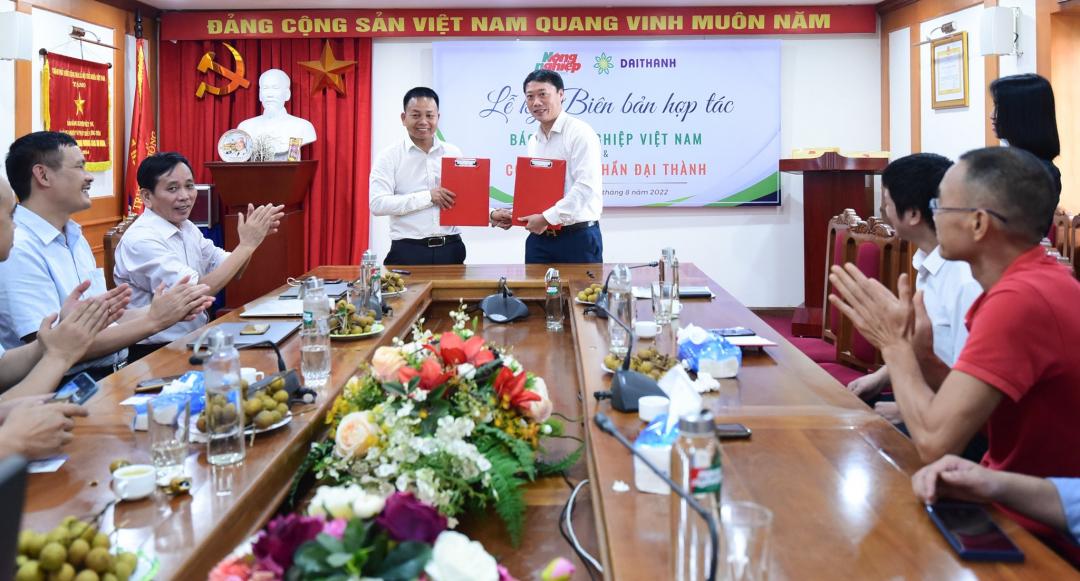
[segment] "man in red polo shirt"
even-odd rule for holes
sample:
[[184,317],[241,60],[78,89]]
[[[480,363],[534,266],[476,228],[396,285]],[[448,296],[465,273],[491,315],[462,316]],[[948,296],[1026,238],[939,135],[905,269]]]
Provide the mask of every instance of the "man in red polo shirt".
[[944,175],[937,204],[932,205],[943,258],[967,261],[984,292],[971,307],[966,320],[971,333],[955,365],[938,387],[927,383],[918,362],[927,349],[926,316],[918,293],[913,300],[905,276],[901,277],[899,299],[876,281],[866,279],[855,269],[834,268],[830,278],[845,299],[830,295],[830,301],[848,315],[863,335],[881,350],[890,371],[897,402],[922,460],[929,462],[960,451],[973,434],[984,427],[990,444],[982,463],[990,468],[1040,476],[1080,477],[1080,455],[1073,449],[1080,440],[1080,340],[1080,283],[1040,247],[1047,215],[1054,211],[1056,196],[1051,177],[1037,157],[1016,148],[986,148],[967,153]]
[[969,338],[953,369],[938,388],[926,383],[918,364],[919,351],[926,343],[916,339],[918,294],[913,304],[906,283],[900,298],[891,296],[885,288],[850,270],[834,269],[831,277],[848,299],[829,298],[848,315],[863,334],[882,350],[892,375],[894,360],[903,367],[904,380],[893,389],[920,455],[928,462],[960,449],[966,439],[985,425],[991,444],[983,463],[990,467],[1042,476],[1080,476],[1080,456],[1070,449],[1080,438],[1080,349],[1080,284],[1039,246],[1046,214],[1054,211],[1053,183],[1039,160],[1016,148],[988,148],[969,152],[944,176],[935,215],[942,255],[948,259],[969,261],[974,276],[985,290],[968,313]]

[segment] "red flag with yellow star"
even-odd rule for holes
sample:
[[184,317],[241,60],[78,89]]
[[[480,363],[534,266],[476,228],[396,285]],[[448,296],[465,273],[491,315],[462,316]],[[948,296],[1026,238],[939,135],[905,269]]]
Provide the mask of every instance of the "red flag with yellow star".
[[143,206],[136,177],[138,169],[144,159],[156,153],[158,147],[151,107],[151,98],[147,70],[146,55],[147,39],[136,39],[135,92],[131,123],[131,132],[125,174],[125,189],[129,214],[142,214]]
[[85,157],[87,170],[93,172],[105,171],[111,168],[110,141],[111,126],[109,111],[109,65],[48,53],[46,57],[42,73],[42,114],[44,129],[67,133],[76,140]]

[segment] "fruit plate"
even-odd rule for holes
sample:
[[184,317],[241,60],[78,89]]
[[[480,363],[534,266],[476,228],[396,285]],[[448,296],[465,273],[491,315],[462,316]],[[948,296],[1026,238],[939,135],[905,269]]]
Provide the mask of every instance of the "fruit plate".
[[408,291],[408,287],[404,287],[401,291],[391,292],[382,291],[381,294],[384,297],[395,297],[400,296],[404,294]]
[[616,372],[615,371],[611,369],[602,361],[601,364],[601,368],[605,374],[613,374]]
[[351,341],[360,339],[380,334],[385,330],[385,326],[381,324],[374,324],[370,332],[355,334],[337,334],[331,333],[329,337],[333,340],[346,341]]
[[[279,421],[263,429],[257,429],[252,425],[246,427],[244,433],[247,437],[253,434],[259,434],[276,430],[290,423],[294,417],[291,411]],[[191,440],[196,442],[203,443],[207,442],[208,438],[207,434],[198,429],[197,424],[197,418],[193,418],[190,425]]]
[[576,297],[575,296],[574,301],[575,303],[585,305],[594,305],[597,303],[588,301],[584,301]]

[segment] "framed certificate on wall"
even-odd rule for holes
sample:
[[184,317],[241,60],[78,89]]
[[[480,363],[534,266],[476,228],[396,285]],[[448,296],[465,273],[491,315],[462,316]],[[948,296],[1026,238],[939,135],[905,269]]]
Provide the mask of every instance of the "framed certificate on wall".
[[931,75],[932,109],[940,109],[964,107],[969,106],[969,87],[967,33],[961,32],[944,38],[931,41]]

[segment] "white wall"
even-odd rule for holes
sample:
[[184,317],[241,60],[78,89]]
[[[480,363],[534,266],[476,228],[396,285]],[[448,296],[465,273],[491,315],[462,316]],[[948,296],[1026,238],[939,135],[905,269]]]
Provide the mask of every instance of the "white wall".
[[[109,114],[111,129],[109,139],[110,149],[112,153],[118,129],[113,122],[116,104],[113,98],[113,89],[115,81],[114,68],[125,64],[117,61],[114,50],[74,40],[69,36],[73,26],[78,26],[97,35],[103,43],[112,45],[113,41],[113,29],[96,25],[35,7],[32,11],[34,60],[32,78],[32,103],[34,103],[32,118],[32,131],[39,131],[44,129],[40,106],[41,98],[41,73],[43,66],[42,58],[37,57],[37,50],[44,48],[53,53],[100,63],[107,63],[113,65],[108,74],[110,99]],[[112,169],[94,173],[94,181],[90,191],[91,197],[105,197],[114,195],[113,173],[118,165],[122,168],[122,160],[112,159]]]
[[[925,40],[933,29],[948,21],[954,22],[958,31],[968,31],[968,83],[969,107],[932,110],[930,44],[920,46],[921,95],[920,101],[921,129],[921,151],[940,154],[956,160],[962,153],[985,145],[985,121],[989,113],[985,101],[985,89],[987,82],[985,76],[984,57],[979,55],[980,39],[980,19],[983,9],[982,4],[921,23],[919,36]],[[934,38],[939,37],[941,33],[935,33]]]
[[[15,84],[14,61],[1,60],[0,65],[0,162],[5,158],[10,144],[15,139]],[[6,12],[14,10],[15,6],[13,1],[3,0],[0,4],[0,12]]]
[[[690,209],[605,209],[602,221],[606,262],[637,262],[657,259],[661,247],[674,246],[683,262],[692,262],[750,307],[791,307],[803,302],[802,213],[801,176],[782,175],[782,206],[778,208]],[[781,73],[783,91],[781,145],[784,156],[796,147],[835,146],[853,150],[880,150],[880,48],[877,34],[848,36],[783,37]],[[372,146],[373,154],[405,137],[399,118],[402,96],[412,86],[432,84],[431,41],[382,39],[374,42]],[[508,231],[468,227],[463,235],[468,248],[468,263],[522,263],[524,255],[525,232],[518,227]],[[390,242],[386,218],[372,218],[371,245],[381,259],[388,251]]]
[[889,64],[889,131],[891,160],[899,158],[912,153],[911,110],[911,43],[910,28],[907,27],[890,32],[888,36]]

